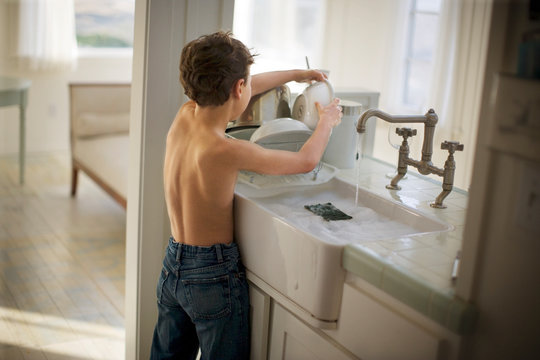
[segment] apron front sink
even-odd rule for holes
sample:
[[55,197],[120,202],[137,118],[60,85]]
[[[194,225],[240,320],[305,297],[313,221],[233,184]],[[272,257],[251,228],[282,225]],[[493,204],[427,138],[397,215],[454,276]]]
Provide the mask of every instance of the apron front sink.
[[[448,231],[451,226],[394,201],[388,200],[361,188],[358,191],[358,204],[356,204],[356,186],[335,178],[322,185],[277,189],[255,189],[246,184],[237,184],[235,200],[235,236],[241,250],[243,262],[250,271],[319,320],[334,323],[338,318],[345,272],[340,265],[343,247],[348,244],[413,236],[426,233]],[[329,203],[353,218],[349,220],[327,221],[304,208],[305,205]]]

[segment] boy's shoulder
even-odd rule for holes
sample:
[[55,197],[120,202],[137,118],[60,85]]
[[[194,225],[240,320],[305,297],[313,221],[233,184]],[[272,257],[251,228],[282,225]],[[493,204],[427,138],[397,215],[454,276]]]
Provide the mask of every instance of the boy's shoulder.
[[177,116],[185,116],[190,114],[194,114],[196,106],[196,105],[195,101],[191,100],[189,100],[181,106]]

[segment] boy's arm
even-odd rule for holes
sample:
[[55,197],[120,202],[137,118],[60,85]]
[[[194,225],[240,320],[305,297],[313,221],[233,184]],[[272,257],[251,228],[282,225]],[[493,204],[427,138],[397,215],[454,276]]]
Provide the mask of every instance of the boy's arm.
[[327,79],[326,75],[320,71],[316,70],[289,70],[285,71],[279,71],[269,72],[253,75],[251,80],[252,96],[256,95],[291,81],[303,82],[320,81]]

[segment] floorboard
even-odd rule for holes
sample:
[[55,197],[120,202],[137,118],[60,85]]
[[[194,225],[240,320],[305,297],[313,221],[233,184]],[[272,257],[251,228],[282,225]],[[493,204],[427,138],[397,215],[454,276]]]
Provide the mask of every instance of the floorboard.
[[70,170],[68,153],[60,152],[27,155],[26,184],[18,185],[18,163],[16,155],[0,156],[0,359],[44,359],[48,360],[87,359],[124,359],[124,326],[125,238],[126,211],[82,173],[79,178],[78,195],[74,198],[70,197]]

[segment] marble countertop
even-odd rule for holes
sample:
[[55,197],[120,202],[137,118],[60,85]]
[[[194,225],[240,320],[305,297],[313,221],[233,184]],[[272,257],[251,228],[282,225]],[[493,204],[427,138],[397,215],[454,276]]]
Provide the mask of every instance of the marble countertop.
[[364,158],[357,162],[359,169],[341,170],[337,177],[354,185],[355,184],[385,198],[401,203],[422,213],[438,219],[453,226],[450,231],[426,234],[352,244],[346,245],[343,256],[343,267],[349,272],[358,276],[405,303],[426,316],[455,332],[461,334],[472,330],[476,313],[474,307],[455,296],[454,285],[452,278],[452,269],[456,255],[461,246],[468,199],[467,192],[455,188],[444,201],[447,209],[434,209],[429,205],[442,190],[440,182],[412,172],[400,181],[401,191],[385,189],[394,174],[396,168],[386,163],[370,158]]

